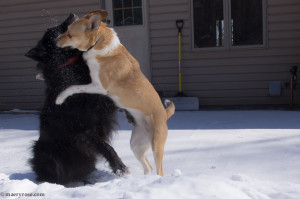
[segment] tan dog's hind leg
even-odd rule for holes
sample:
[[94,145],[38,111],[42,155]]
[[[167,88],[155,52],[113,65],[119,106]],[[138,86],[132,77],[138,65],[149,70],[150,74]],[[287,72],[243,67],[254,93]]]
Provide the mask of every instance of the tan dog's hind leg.
[[158,175],[162,176],[164,175],[163,172],[162,166],[164,151],[164,146],[167,138],[168,130],[167,125],[161,123],[161,124],[157,126],[154,130],[153,134],[152,147],[154,158]]
[[146,154],[148,150],[151,146],[151,142],[149,138],[149,132],[147,132],[145,127],[141,126],[140,124],[136,124],[133,129],[130,142],[131,148],[135,156],[139,161],[142,165],[144,169],[144,174],[150,174],[153,170],[153,169],[147,158]]

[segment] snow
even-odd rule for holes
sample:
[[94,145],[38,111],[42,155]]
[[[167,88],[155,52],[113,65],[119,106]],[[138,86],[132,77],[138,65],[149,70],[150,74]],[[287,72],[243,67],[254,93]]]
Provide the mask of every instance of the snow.
[[[85,185],[79,182],[70,184],[66,187],[59,185],[47,183],[40,183],[35,181],[35,175],[31,170],[27,162],[31,155],[30,149],[32,142],[38,138],[39,121],[36,112],[16,113],[5,112],[0,114],[0,198],[37,198],[62,199],[66,198],[137,199],[164,199],[168,198],[177,199],[294,199],[300,199],[300,111],[244,111],[213,111],[177,112],[168,120],[169,134],[165,148],[164,163],[164,177],[157,176],[154,171],[152,175],[143,175],[143,170],[131,151],[129,145],[131,125],[127,123],[126,119],[120,112],[119,117],[120,127],[113,140],[113,146],[123,161],[129,168],[131,173],[124,177],[118,177],[111,173],[107,163],[103,160],[99,159],[97,166],[98,170],[91,174],[89,178],[95,184]],[[153,166],[155,164],[150,151],[148,156]],[[36,197],[32,194],[42,194]]]

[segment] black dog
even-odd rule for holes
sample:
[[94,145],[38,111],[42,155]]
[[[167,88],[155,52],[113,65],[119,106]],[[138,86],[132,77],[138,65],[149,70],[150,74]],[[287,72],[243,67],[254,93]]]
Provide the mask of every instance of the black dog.
[[42,38],[35,47],[24,55],[38,61],[38,69],[42,71],[46,85],[46,97],[44,105],[40,115],[40,136],[33,146],[33,157],[29,162],[33,170],[37,175],[37,180],[61,184],[65,184],[74,181],[82,180],[95,169],[96,159],[98,155],[103,155],[109,163],[114,173],[121,175],[125,174],[128,170],[109,143],[111,136],[116,124],[116,118],[117,108],[111,99],[102,95],[79,94],[68,98],[62,106],[56,106],[55,101],[58,94],[69,86],[77,84],[87,84],[91,82],[89,70],[82,57],[82,53],[74,49],[58,48],[56,45],[56,38],[67,30],[68,25],[76,19],[76,15],[71,14],[61,25],[59,25],[48,29]]

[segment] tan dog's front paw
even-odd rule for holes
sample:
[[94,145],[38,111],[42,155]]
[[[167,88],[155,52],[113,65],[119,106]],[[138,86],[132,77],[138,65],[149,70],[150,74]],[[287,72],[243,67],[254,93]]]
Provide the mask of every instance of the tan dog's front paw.
[[55,103],[57,104],[55,105],[60,105],[65,101],[65,97],[60,94],[56,99]]

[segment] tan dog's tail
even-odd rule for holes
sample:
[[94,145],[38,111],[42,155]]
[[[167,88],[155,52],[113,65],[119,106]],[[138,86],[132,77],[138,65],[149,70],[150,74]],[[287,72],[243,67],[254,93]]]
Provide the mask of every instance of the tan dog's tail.
[[165,100],[166,110],[167,115],[167,119],[169,119],[175,112],[175,106],[173,102],[169,100]]

